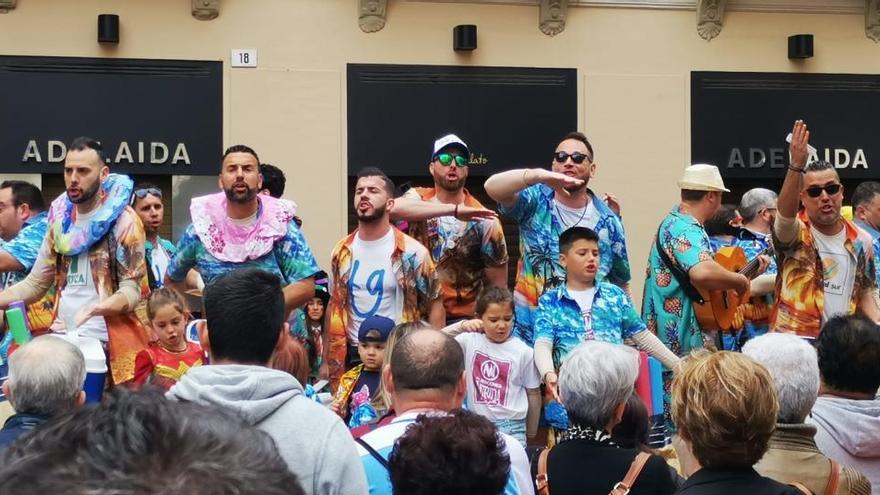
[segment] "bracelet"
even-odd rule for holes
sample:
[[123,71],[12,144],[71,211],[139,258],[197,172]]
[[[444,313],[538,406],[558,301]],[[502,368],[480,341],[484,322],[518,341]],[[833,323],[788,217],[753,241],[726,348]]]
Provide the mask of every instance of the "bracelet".
[[458,219],[458,210],[459,206],[457,203],[454,208],[454,215],[453,215],[455,219]]
[[788,166],[787,169],[799,173],[805,173],[805,168],[799,168],[791,166]]
[[528,187],[532,186],[527,182],[526,178],[526,174],[528,171],[528,169],[524,169],[523,172],[522,176],[522,180],[523,184],[527,187]]

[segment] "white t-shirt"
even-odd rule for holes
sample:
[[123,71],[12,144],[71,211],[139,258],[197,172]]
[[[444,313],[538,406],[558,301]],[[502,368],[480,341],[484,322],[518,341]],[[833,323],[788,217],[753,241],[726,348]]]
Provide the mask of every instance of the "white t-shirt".
[[598,224],[600,217],[599,213],[594,204],[594,200],[591,200],[586,206],[586,210],[583,208],[573,208],[562,204],[554,198],[554,213],[557,218],[565,229],[577,226],[593,229]]
[[464,351],[467,379],[467,408],[493,421],[502,420],[518,420],[526,418],[528,407],[527,389],[540,387],[540,378],[534,363],[533,350],[518,338],[510,338],[504,343],[492,343],[483,333],[463,333],[455,337]]
[[837,314],[847,314],[855,281],[856,261],[845,247],[846,230],[842,228],[839,233],[831,236],[827,236],[812,228],[811,232],[815,243],[816,249],[822,261],[824,274],[824,299],[823,316],[825,320]]
[[[72,331],[77,312],[83,308],[99,302],[98,294],[91,271],[89,256],[89,250],[86,250],[71,260],[67,275],[67,283],[61,293],[57,318],[66,324],[68,332]],[[108,332],[105,319],[101,316],[94,316],[78,327],[79,335],[98,339],[103,342],[108,342]],[[88,214],[79,214],[75,223],[79,227],[85,227],[98,210],[96,210]]]
[[169,261],[168,255],[164,248],[157,242],[152,249],[150,264],[153,272],[154,278],[159,284],[163,283],[164,277],[168,267]]
[[596,287],[594,286],[584,290],[578,290],[568,289],[568,293],[577,303],[581,311],[582,319],[583,317],[586,340],[591,340],[595,339],[594,333],[592,327],[592,322],[591,311],[593,302],[596,292]]
[[352,257],[349,281],[350,312],[347,330],[349,344],[356,345],[359,326],[364,319],[373,315],[385,316],[396,322],[400,321],[402,314],[404,297],[393,270],[391,258],[394,248],[394,234],[392,229],[382,238],[372,241],[364,241],[357,235],[351,247]]

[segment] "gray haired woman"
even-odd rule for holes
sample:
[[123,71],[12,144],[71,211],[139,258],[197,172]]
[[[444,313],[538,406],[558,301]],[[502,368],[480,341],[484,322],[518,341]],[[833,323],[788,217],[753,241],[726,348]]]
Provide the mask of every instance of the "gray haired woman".
[[[606,495],[627,476],[639,453],[637,449],[621,448],[612,441],[610,432],[620,421],[638,374],[638,354],[629,347],[597,341],[587,341],[573,350],[562,364],[559,379],[560,397],[569,415],[570,429],[558,433],[556,446],[545,455],[546,466],[541,466],[540,457],[535,470],[536,475],[546,473],[546,484],[543,476],[537,476],[539,494],[568,495]],[[667,464],[659,456],[651,455],[631,485],[631,495],[655,494],[662,495],[674,493],[676,487]]]

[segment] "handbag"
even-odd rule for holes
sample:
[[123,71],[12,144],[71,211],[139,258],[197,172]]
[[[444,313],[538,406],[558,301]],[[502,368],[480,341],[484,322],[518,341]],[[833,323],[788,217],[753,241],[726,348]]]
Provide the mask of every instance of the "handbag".
[[[624,495],[628,494],[639,475],[642,471],[646,463],[650,459],[651,454],[643,452],[639,452],[636,456],[622,480],[614,485],[608,495]],[[547,468],[549,453],[552,448],[545,448],[540,453],[538,457],[538,467],[535,482],[538,495],[550,495]]]

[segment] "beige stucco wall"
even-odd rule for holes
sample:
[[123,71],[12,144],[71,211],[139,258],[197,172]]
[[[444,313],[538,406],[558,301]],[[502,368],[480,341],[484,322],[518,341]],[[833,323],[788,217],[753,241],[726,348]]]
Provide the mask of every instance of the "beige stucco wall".
[[[357,26],[357,0],[222,0],[220,18],[202,22],[191,17],[189,0],[129,0],[122,2],[91,0],[19,0],[17,9],[0,17],[0,49],[4,54],[224,60],[224,143],[246,142],[255,146],[264,161],[280,165],[288,175],[287,195],[299,202],[307,236],[321,263],[326,265],[333,243],[345,233],[346,204],[344,190],[346,126],[345,66],[346,62],[577,67],[580,89],[579,122],[595,144],[600,169],[592,186],[598,191],[614,191],[622,200],[634,277],[634,292],[640,296],[647,251],[657,222],[676,200],[675,179],[689,158],[689,71],[700,70],[879,73],[880,46],[865,38],[862,16],[728,12],[722,34],[709,44],[696,35],[694,11],[597,8],[572,8],[565,32],[551,39],[537,29],[537,7],[389,1],[388,25],[376,34],[364,34]],[[101,47],[96,41],[96,15],[113,12],[121,16],[121,42],[116,48]],[[786,36],[803,32],[815,34],[815,57],[799,64],[786,58]],[[464,23],[478,24],[478,50],[461,56],[451,49],[451,27]],[[230,48],[258,48],[258,69],[229,69]]]

